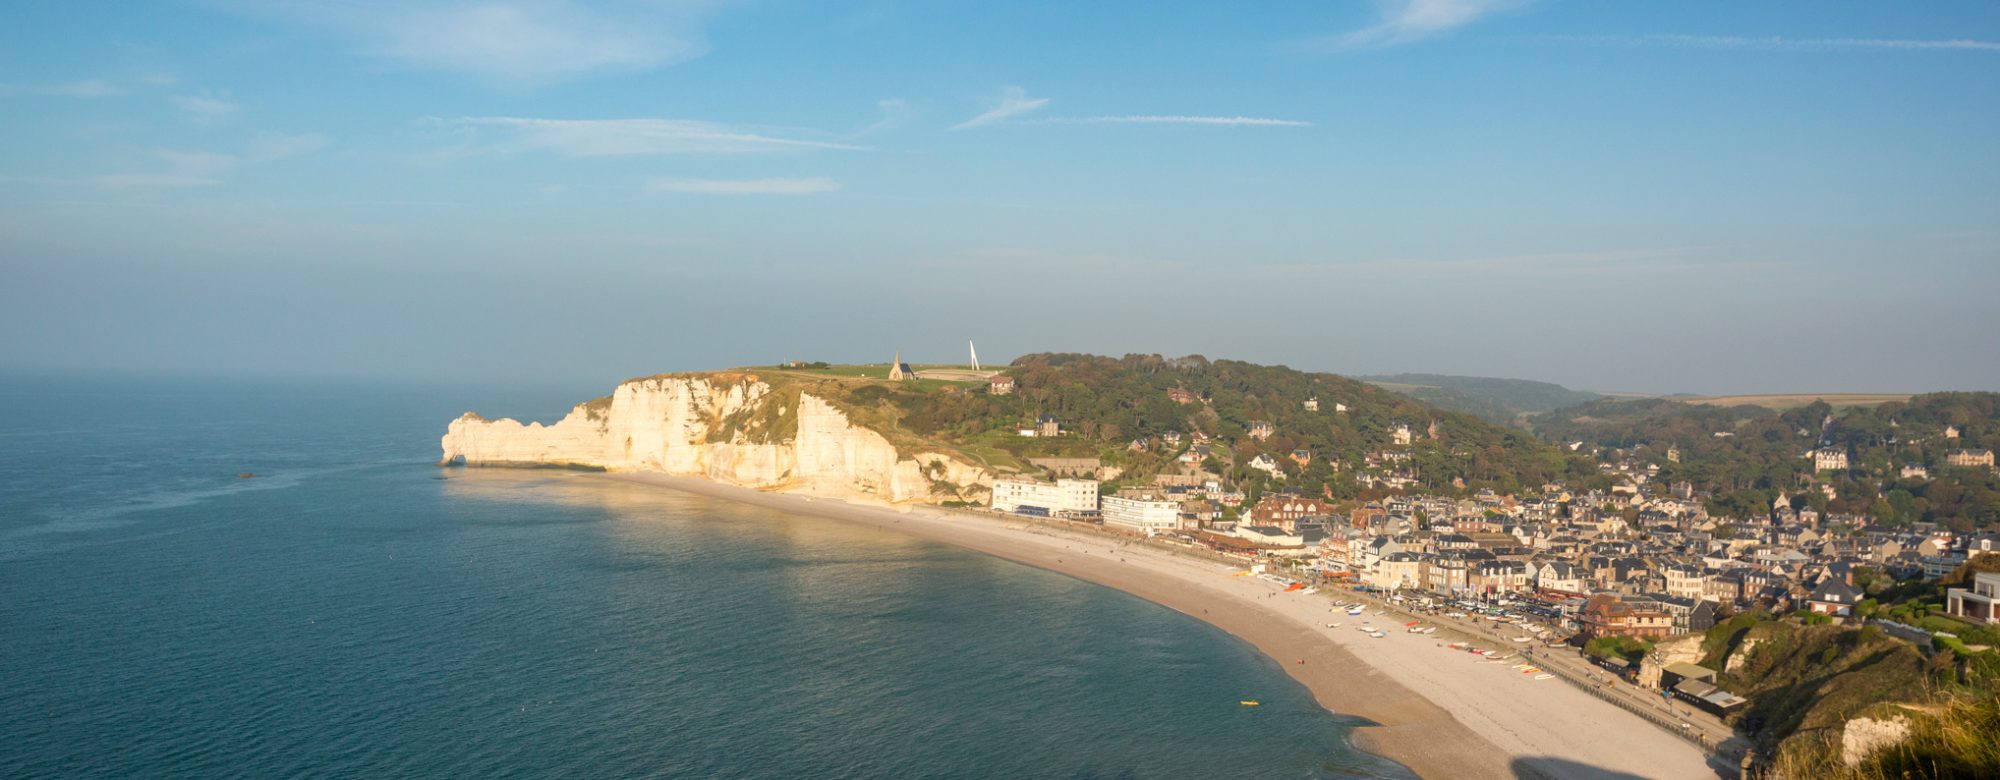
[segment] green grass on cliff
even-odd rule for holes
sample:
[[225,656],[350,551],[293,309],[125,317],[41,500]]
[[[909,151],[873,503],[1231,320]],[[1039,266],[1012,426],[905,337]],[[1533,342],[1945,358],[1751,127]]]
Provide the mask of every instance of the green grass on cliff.
[[[1741,657],[1739,668],[1721,674],[1718,681],[1724,688],[1750,698],[1751,705],[1734,717],[1737,726],[1774,754],[1810,750],[1830,739],[1836,742],[1847,721],[1881,705],[1920,704],[1940,681],[1952,677],[1948,659],[1927,658],[1917,647],[1869,626],[1803,625],[1762,615],[1741,615],[1713,628],[1704,642],[1704,665],[1722,670],[1732,655]],[[1745,654],[1743,648],[1754,641],[1754,647]]]
[[[1220,463],[1241,463],[1262,452],[1282,460],[1295,449],[1314,453],[1310,467],[1288,468],[1285,486],[1346,500],[1360,495],[1358,481],[1332,468],[1333,461],[1356,465],[1370,453],[1394,447],[1411,453],[1414,475],[1424,487],[1441,493],[1489,488],[1504,492],[1537,486],[1575,469],[1562,453],[1524,433],[1433,407],[1344,377],[1229,361],[1137,355],[1118,358],[1048,353],[1021,357],[1004,369],[1017,382],[1015,393],[1001,397],[987,392],[984,382],[942,380],[886,381],[887,366],[767,367],[701,373],[712,382],[762,380],[787,397],[807,392],[841,410],[856,425],[882,434],[904,456],[937,451],[999,472],[1026,471],[1025,460],[1037,457],[1097,457],[1124,470],[1127,480],[1145,481],[1155,473],[1176,468],[1163,437],[1168,433],[1213,435]],[[784,420],[767,412],[747,412],[719,423],[718,437],[768,435],[786,430]],[[1023,438],[1016,433],[1045,415],[1060,421],[1063,436]],[[1272,478],[1244,467],[1223,476],[1252,490]],[[1267,441],[1250,440],[1245,434],[1253,421],[1271,421],[1277,433]],[[1389,432],[1398,425],[1410,425],[1420,436],[1410,445],[1394,445]],[[1189,391],[1205,400],[1184,404],[1171,401],[1169,391]],[[1326,408],[1316,413],[1301,406],[1310,397],[1320,397]],[[1143,453],[1127,450],[1135,440],[1146,442]],[[1345,414],[1330,411],[1335,403],[1346,404]]]

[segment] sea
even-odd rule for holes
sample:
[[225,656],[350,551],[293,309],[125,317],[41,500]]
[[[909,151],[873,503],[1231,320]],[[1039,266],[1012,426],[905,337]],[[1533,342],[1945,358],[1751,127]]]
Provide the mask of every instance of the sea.
[[37,374],[0,377],[0,776],[12,778],[1408,778],[1408,770],[1349,745],[1358,720],[1325,712],[1273,662],[1224,632],[1176,612],[1098,585],[930,541],[562,470],[436,467],[444,424],[465,410],[553,421],[590,388]]

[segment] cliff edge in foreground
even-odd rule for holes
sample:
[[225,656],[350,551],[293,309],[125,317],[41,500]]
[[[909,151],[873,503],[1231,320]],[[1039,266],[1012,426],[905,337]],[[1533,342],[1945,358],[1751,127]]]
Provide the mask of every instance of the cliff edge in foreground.
[[489,420],[471,411],[451,422],[441,442],[444,464],[595,467],[615,471],[643,471],[704,478],[728,484],[867,502],[922,503],[975,499],[987,491],[992,476],[984,469],[938,452],[902,452],[879,432],[854,424],[849,415],[827,400],[788,383],[773,384],[753,373],[656,376],[624,382],[609,396],[578,405],[553,426],[507,419]]

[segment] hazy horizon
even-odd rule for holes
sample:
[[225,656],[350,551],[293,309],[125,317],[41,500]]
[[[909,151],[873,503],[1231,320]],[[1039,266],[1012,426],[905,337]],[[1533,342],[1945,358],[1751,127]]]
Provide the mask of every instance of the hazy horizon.
[[1966,2],[1907,7],[1854,3],[1612,5],[1544,0],[1422,0],[1222,6],[506,0],[271,4],[196,0],[140,6],[90,2],[34,5],[0,34],[0,370],[606,383],[626,377],[788,360],[961,362],[969,338],[990,363],[1031,352],[1196,354],[1353,375],[1426,373],[1518,378],[1604,392],[1726,394],[2000,390],[1993,340],[2000,327],[2000,5]]

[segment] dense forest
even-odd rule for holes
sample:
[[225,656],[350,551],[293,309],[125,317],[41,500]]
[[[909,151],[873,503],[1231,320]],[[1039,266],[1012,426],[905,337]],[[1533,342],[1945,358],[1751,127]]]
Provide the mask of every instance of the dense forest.
[[[1582,441],[1661,466],[1660,480],[1685,481],[1713,494],[1710,510],[1721,515],[1741,517],[1764,515],[1781,492],[1796,504],[1824,512],[1867,514],[1888,525],[1935,521],[1962,531],[2000,525],[2000,479],[1990,467],[1962,468],[1948,464],[1948,455],[1959,450],[1988,450],[2000,445],[2000,394],[1954,392],[1914,396],[1907,401],[1835,409],[1822,401],[1780,412],[1753,406],[1721,407],[1654,399],[1623,401],[1604,399],[1537,416],[1531,420],[1537,433],[1556,442]],[[1816,449],[1833,450],[1847,455],[1847,468],[1819,473],[1808,453]],[[1668,458],[1670,447],[1679,454],[1679,463]],[[1834,496],[1828,497],[1820,486],[1831,485]],[[1904,467],[1922,468],[1906,478]]]
[[1499,378],[1406,373],[1391,375],[1355,377],[1445,409],[1473,414],[1489,421],[1504,424],[1519,424],[1525,415],[1547,412],[1597,399],[1600,395],[1545,382]]

